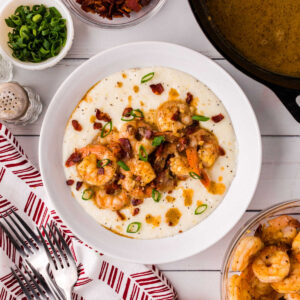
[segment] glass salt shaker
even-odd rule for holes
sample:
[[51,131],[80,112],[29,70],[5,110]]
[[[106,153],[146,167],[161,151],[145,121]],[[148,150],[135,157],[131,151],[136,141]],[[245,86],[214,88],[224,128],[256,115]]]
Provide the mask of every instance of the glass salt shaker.
[[19,125],[26,125],[35,122],[40,114],[42,110],[42,104],[39,95],[34,91],[30,88],[26,87],[22,87],[19,83],[15,82],[7,82],[3,83],[0,83],[0,121],[4,121],[8,123]]

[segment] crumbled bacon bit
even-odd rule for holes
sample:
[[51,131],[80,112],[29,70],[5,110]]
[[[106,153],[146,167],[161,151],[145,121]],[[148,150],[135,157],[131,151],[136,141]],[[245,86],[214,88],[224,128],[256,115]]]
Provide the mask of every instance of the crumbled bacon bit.
[[82,181],[78,181],[76,184],[76,190],[79,191],[83,184],[83,182]]
[[224,156],[226,153],[223,147],[219,146],[219,154],[220,156]]
[[97,119],[102,121],[109,122],[111,121],[111,117],[106,113],[104,113],[98,109],[96,109],[96,117]]
[[145,138],[147,139],[151,139],[153,136],[153,131],[149,129],[146,129],[145,132]]
[[109,19],[118,18],[126,16],[126,17],[130,17],[130,12],[133,11],[138,12],[144,6],[148,5],[151,0],[76,0],[76,2],[80,4],[82,9],[86,12],[96,13],[100,15],[101,17]]
[[133,110],[132,107],[126,107],[123,112],[122,115],[122,116],[129,117],[132,110]]
[[153,93],[157,95],[161,95],[164,91],[164,88],[161,83],[157,84],[151,84],[150,87],[151,88]]
[[97,174],[98,173],[100,175],[104,175],[105,171],[103,167],[102,167],[98,168]]
[[66,183],[69,187],[70,186],[74,184],[74,180],[70,179],[66,181]]
[[200,128],[199,123],[198,121],[193,120],[193,123],[187,127],[186,127],[184,131],[185,135],[189,135],[195,132]]
[[72,120],[72,125],[74,129],[74,130],[79,131],[83,130],[82,129],[82,126],[80,124],[77,120]]
[[174,121],[178,121],[180,116],[180,111],[178,110],[172,115],[171,120]]
[[120,138],[119,141],[121,145],[122,149],[126,155],[127,157],[131,157],[132,155],[132,148],[129,140],[125,138]]
[[127,131],[130,135],[134,135],[135,133],[135,129],[132,125],[128,124],[130,125],[127,125]]
[[193,95],[189,92],[188,92],[185,100],[187,104],[191,104],[191,103],[193,99]]
[[82,161],[82,156],[79,152],[75,152],[70,155],[70,156],[67,160],[65,164],[66,167],[70,167]]
[[143,200],[139,199],[135,199],[135,198],[131,200],[131,202],[133,206],[137,206],[143,203]]
[[96,130],[98,130],[102,128],[102,123],[96,122],[94,123],[93,124],[93,128]]
[[211,119],[216,123],[217,123],[223,120],[224,118],[223,114],[219,113],[221,114],[212,117]]
[[188,137],[183,137],[179,138],[177,146],[177,150],[180,152],[184,151],[185,149],[186,151],[187,146],[189,142],[189,141]]
[[139,214],[140,210],[139,208],[135,208],[133,211],[132,215],[135,216],[138,214]]
[[136,181],[140,182],[142,178],[141,176],[136,176],[135,179]]
[[121,220],[126,220],[126,216],[119,211],[116,211],[116,212],[118,216]]
[[126,0],[125,2],[127,7],[132,10],[136,12],[139,12],[142,7],[139,3],[139,0]]

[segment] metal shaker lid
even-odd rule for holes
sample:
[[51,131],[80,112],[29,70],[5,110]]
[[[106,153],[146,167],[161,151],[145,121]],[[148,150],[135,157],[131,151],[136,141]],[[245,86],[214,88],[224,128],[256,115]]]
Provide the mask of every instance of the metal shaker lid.
[[29,103],[28,95],[24,89],[17,83],[13,82],[4,83],[0,84],[0,119],[5,120],[13,120],[18,118],[22,116],[27,110]]

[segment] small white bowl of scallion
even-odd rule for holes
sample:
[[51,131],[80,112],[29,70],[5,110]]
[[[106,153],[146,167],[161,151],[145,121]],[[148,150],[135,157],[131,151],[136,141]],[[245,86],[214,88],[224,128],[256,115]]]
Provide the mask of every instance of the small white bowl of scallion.
[[73,22],[69,11],[60,0],[10,0],[0,7],[0,53],[15,65],[22,68],[30,70],[42,70],[53,66],[63,59],[71,47],[73,41],[74,33]]

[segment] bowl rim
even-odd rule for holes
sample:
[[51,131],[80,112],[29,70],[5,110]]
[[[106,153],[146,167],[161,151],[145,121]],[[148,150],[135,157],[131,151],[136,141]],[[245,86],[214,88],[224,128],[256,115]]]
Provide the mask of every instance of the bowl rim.
[[[16,66],[24,69],[31,70],[41,70],[49,68],[54,66],[66,56],[71,47],[73,43],[74,37],[74,26],[70,11],[67,8],[62,1],[58,0],[51,0],[54,6],[59,9],[60,12],[67,21],[67,38],[65,46],[61,49],[60,53],[56,56],[48,59],[39,63],[23,62],[15,58],[10,54],[5,51],[0,42],[0,53],[4,58],[8,60]],[[15,4],[15,0],[9,0],[0,6],[0,20],[8,16],[2,16],[3,13],[10,5],[19,6]],[[24,5],[29,5],[33,4],[38,1],[33,0],[33,2],[26,0],[29,2],[27,3],[24,2]],[[42,2],[50,2],[46,0],[39,0],[40,4],[45,4]]]
[[299,205],[297,206],[300,206],[300,199],[293,199],[291,200],[283,201],[283,202],[272,205],[258,212],[253,216],[246,221],[242,226],[234,235],[230,241],[230,242],[225,252],[222,263],[221,268],[220,292],[221,300],[225,300],[226,298],[225,299],[226,293],[224,296],[224,283],[225,279],[224,277],[226,274],[226,268],[230,258],[233,253],[234,248],[236,247],[240,240],[249,229],[249,227],[251,227],[260,220],[264,219],[266,215],[276,211],[277,210],[289,205],[298,203]]
[[[260,175],[262,155],[261,137],[256,117],[247,97],[239,86],[231,76],[218,64],[202,54],[198,52],[179,45],[163,42],[154,42],[148,41],[146,42],[138,42],[125,44],[108,49],[97,54],[93,57],[82,64],[69,75],[61,85],[54,96],[48,108],[41,130],[41,135],[39,145],[39,158],[41,173],[44,180],[44,185],[49,198],[56,210],[63,217],[66,224],[80,239],[85,240],[89,239],[86,232],[84,234],[80,233],[81,229],[69,225],[73,222],[70,218],[66,220],[67,213],[59,210],[58,206],[61,205],[57,200],[53,201],[55,192],[51,188],[47,176],[50,175],[47,169],[47,146],[48,140],[47,125],[51,123],[53,114],[57,114],[57,109],[54,107],[57,103],[60,95],[70,80],[80,74],[84,68],[96,60],[104,56],[115,54],[114,52],[122,50],[124,53],[124,48],[128,51],[127,47],[137,50],[140,46],[153,51],[154,47],[156,52],[162,48],[169,53],[176,51],[187,56],[192,56],[203,61],[214,69],[214,72],[218,72],[220,76],[226,77],[232,88],[242,98],[244,107],[247,112],[251,126],[251,132],[252,136],[255,140],[255,166],[253,172],[253,176],[250,181],[251,182],[246,201],[239,201],[239,213],[227,223],[222,232],[217,231],[211,242],[193,248],[196,249],[186,249],[185,253],[175,252],[167,257],[163,257],[156,255],[155,259],[147,257],[141,255],[137,258],[130,255],[125,256],[118,254],[113,250],[113,253],[100,248],[100,251],[112,257],[136,263],[153,264],[173,262],[196,254],[206,249],[214,244],[230,231],[236,224],[242,216],[251,201],[256,189]],[[205,222],[214,215],[220,212],[222,204],[228,195],[230,188],[226,196],[212,213],[204,220],[189,230],[181,234],[166,238],[150,240],[139,240],[133,239],[133,241],[138,241],[135,245],[151,246],[151,241],[164,240],[163,244],[174,241],[181,240],[183,236],[189,239],[191,234],[195,234],[195,229]],[[89,240],[88,244],[94,248],[99,250],[97,243],[93,237],[93,240]],[[114,234],[114,240],[122,239],[131,240],[123,237],[118,237]],[[130,67],[145,67],[145,65],[134,65]],[[162,66],[173,68],[171,66],[162,64]],[[114,72],[110,70],[110,75]],[[109,250],[113,249],[111,245]],[[123,68],[120,66],[119,71]],[[185,235],[189,232],[189,236]]]
[[[142,16],[139,18],[132,20],[131,21],[129,17],[129,22],[128,22],[121,24],[98,23],[84,16],[79,13],[69,4],[68,0],[61,0],[72,13],[75,16],[80,20],[86,24],[94,27],[106,29],[124,29],[133,26],[137,25],[149,19],[158,13],[162,7],[163,7],[167,0],[158,0],[157,4],[146,14]],[[100,15],[99,18],[101,18]]]

